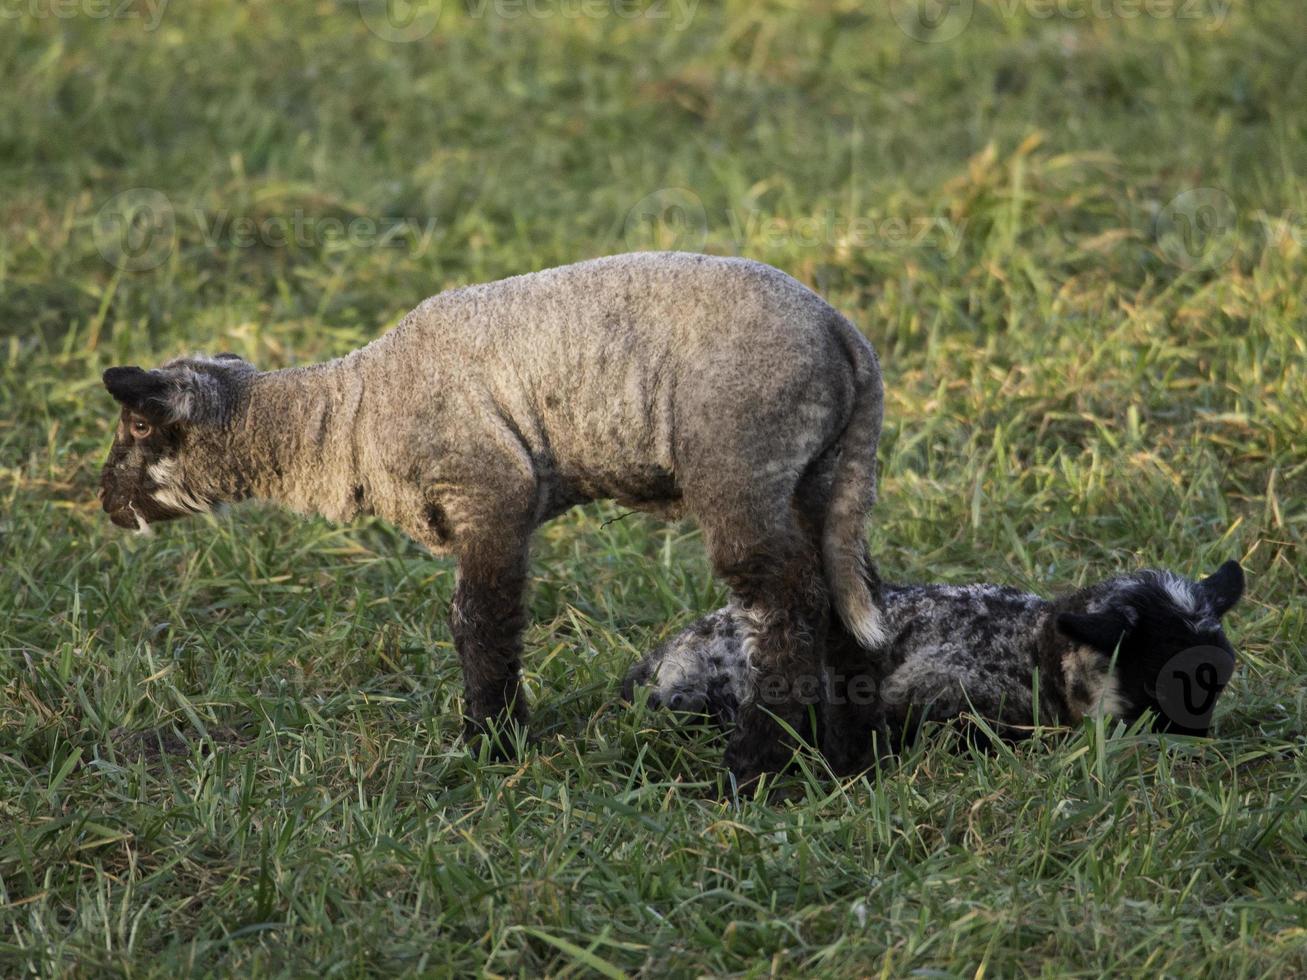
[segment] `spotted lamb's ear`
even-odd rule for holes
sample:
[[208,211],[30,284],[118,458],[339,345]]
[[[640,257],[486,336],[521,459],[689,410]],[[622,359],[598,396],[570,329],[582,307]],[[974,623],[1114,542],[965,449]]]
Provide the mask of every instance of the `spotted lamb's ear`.
[[156,421],[170,421],[173,414],[170,402],[174,386],[172,380],[162,372],[155,370],[146,370],[136,366],[109,367],[103,374],[102,380],[109,393],[122,405]]
[[1243,593],[1245,582],[1243,570],[1237,561],[1229,560],[1221,565],[1215,573],[1199,582],[1197,586],[1209,603],[1215,616],[1220,618],[1239,601]]
[[1130,609],[1109,608],[1100,612],[1090,613],[1061,613],[1056,622],[1058,630],[1076,642],[1084,644],[1106,654],[1113,653],[1123,638],[1134,625],[1134,618]]

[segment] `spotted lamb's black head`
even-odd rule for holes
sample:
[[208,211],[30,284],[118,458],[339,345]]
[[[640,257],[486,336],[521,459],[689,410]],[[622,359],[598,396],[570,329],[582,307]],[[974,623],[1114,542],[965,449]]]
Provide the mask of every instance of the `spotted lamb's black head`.
[[1245,580],[1239,563],[1229,560],[1209,577],[1197,582],[1169,572],[1151,570],[1112,579],[1091,590],[1083,611],[1062,612],[1055,621],[1060,632],[1113,664],[1111,680],[1101,700],[1108,712],[1130,723],[1151,710],[1158,730],[1181,734],[1206,735],[1215,703],[1234,670],[1235,654],[1222,629],[1220,619],[1240,600]]
[[206,437],[228,423],[236,407],[246,379],[256,370],[237,355],[224,354],[214,358],[195,357],[172,361],[158,369],[148,370],[136,366],[112,367],[102,375],[107,390],[121,404],[121,414],[110,453],[102,471],[99,497],[112,522],[123,527],[144,529],[150,524],[208,510],[216,500],[203,475],[215,448]]

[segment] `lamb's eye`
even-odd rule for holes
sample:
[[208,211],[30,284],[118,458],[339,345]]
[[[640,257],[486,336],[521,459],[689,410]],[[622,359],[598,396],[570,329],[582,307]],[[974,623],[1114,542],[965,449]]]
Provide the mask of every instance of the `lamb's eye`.
[[130,428],[132,436],[137,439],[145,439],[152,433],[153,429],[152,425],[142,420],[137,419],[131,421]]

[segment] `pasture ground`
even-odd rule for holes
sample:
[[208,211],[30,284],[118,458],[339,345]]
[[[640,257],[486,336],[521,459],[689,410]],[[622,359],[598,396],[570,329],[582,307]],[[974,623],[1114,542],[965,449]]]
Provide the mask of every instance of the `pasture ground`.
[[[1307,973],[1304,537],[1307,533],[1306,16],[1300,3],[957,3],[929,34],[904,2],[444,3],[433,32],[386,16],[384,3],[91,3],[12,6],[0,34],[0,970],[18,976],[703,974],[1272,976]],[[433,291],[602,254],[658,245],[749,255],[792,271],[853,317],[881,351],[888,388],[882,495],[869,534],[887,577],[935,581],[997,580],[1049,592],[1146,564],[1201,574],[1233,555],[1249,572],[1248,596],[1228,625],[1242,660],[1210,741],[1171,741],[1099,724],[989,756],[959,754],[936,738],[877,783],[828,781],[814,759],[793,802],[721,804],[720,739],[618,706],[616,682],[635,655],[723,599],[693,530],[594,506],[566,515],[537,536],[526,661],[540,743],[516,765],[472,759],[457,742],[459,674],[445,621],[453,573],[376,521],[341,528],[254,506],[132,537],[109,526],[93,496],[116,411],[97,380],[105,366],[230,349],[268,368],[332,357],[364,343]]]

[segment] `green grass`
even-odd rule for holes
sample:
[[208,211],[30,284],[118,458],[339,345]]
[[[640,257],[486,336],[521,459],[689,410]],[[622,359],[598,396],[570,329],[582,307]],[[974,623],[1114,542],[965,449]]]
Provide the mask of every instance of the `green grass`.
[[[1135,974],[1273,976],[1307,972],[1307,652],[1307,262],[1307,77],[1300,54],[1307,18],[1297,0],[1180,6],[1183,17],[1129,16],[1140,5],[1080,5],[1108,16],[1044,16],[1048,4],[982,2],[957,37],[920,44],[895,27],[891,4],[764,2],[660,6],[667,19],[559,3],[546,17],[448,0],[432,37],[397,45],[370,33],[355,4],[190,1],[146,17],[21,16],[0,31],[0,975],[83,976],[458,974]],[[587,507],[544,528],[534,553],[527,669],[541,742],[514,765],[472,759],[457,743],[459,673],[444,620],[453,573],[377,522],[339,528],[254,506],[133,538],[110,527],[93,496],[116,411],[97,381],[104,366],[231,349],[268,368],[336,356],[375,335],[423,297],[447,287],[658,243],[749,255],[792,271],[854,317],[881,351],[889,394],[881,498],[870,535],[888,576],[929,581],[1000,580],[1049,592],[1150,563],[1198,574],[1236,556],[1250,573],[1247,597],[1228,622],[1241,662],[1209,743],[1091,727],[990,756],[959,754],[937,738],[878,782],[831,783],[815,766],[792,802],[721,804],[720,739],[618,706],[616,682],[634,655],[722,600],[693,529]],[[154,188],[174,217],[127,269],[113,265],[112,199],[129,188]]]

